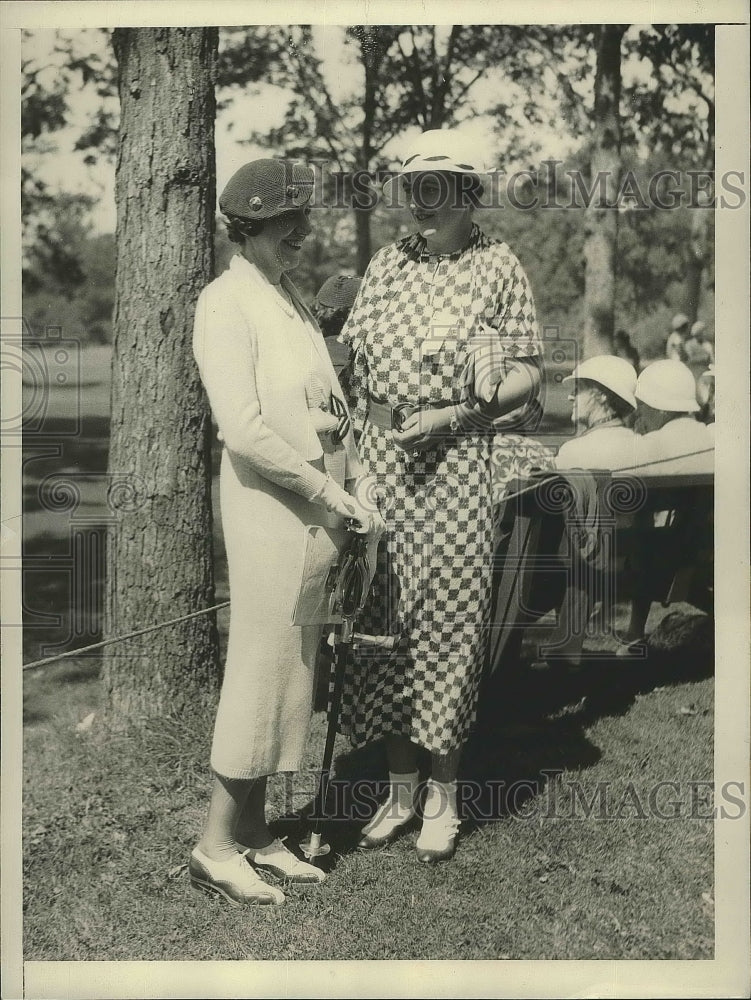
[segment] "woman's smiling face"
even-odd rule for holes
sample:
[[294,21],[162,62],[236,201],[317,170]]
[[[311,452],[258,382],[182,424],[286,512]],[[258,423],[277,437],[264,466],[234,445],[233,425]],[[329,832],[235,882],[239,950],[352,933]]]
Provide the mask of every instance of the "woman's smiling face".
[[437,171],[406,175],[402,180],[402,186],[409,203],[410,211],[420,233],[427,238],[435,233],[449,236],[454,230],[459,231],[466,228],[471,211],[462,190],[462,175]]
[[299,265],[301,248],[305,239],[312,231],[309,220],[310,208],[303,207],[273,217],[265,221],[261,234],[248,238],[247,243],[252,254],[252,260],[270,280],[277,281],[281,273],[295,268]]

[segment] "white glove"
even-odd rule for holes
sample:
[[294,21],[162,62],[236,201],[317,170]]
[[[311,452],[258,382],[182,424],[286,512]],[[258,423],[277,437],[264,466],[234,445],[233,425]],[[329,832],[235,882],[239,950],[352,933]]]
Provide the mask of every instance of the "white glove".
[[328,476],[320,492],[311,501],[322,505],[330,512],[344,518],[354,520],[357,525],[354,529],[357,533],[380,536],[384,529],[385,525],[379,513],[363,506],[357,498],[349,494],[337,484],[332,478]]

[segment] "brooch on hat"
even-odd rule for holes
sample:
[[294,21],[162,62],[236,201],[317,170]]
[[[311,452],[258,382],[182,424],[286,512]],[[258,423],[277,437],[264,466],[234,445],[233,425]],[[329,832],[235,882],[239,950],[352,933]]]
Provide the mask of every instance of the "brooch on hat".
[[291,184],[286,187],[286,195],[291,198],[296,198],[299,194],[299,186]]
[[259,211],[262,207],[262,202],[261,198],[257,196],[253,196],[248,200],[248,204],[251,210],[255,212]]

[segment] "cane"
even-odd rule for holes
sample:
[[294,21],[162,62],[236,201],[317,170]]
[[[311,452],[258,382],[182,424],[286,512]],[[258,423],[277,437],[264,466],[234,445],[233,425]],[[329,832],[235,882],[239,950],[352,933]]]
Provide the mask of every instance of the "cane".
[[330,845],[322,842],[322,830],[337,726],[341,704],[345,663],[343,648],[351,648],[354,642],[360,645],[375,645],[387,648],[393,647],[393,638],[386,636],[371,636],[354,633],[354,623],[365,602],[369,577],[366,535],[354,535],[344,555],[332,601],[333,612],[342,619],[332,632],[334,656],[334,680],[328,719],[328,726],[319,783],[314,805],[312,830],[309,839],[299,844],[303,854],[310,859],[330,853]]

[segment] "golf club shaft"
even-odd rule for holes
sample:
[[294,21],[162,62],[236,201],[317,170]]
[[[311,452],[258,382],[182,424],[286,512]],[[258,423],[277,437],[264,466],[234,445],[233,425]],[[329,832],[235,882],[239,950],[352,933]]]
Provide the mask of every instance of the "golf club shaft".
[[343,636],[348,638],[346,642],[338,636],[338,626],[335,633],[334,652],[334,683],[328,719],[328,725],[318,790],[314,807],[312,827],[313,836],[318,836],[319,840],[322,827],[329,782],[332,759],[342,695],[344,675],[344,660],[341,647],[350,644],[352,635],[352,626],[346,620],[341,627]]

